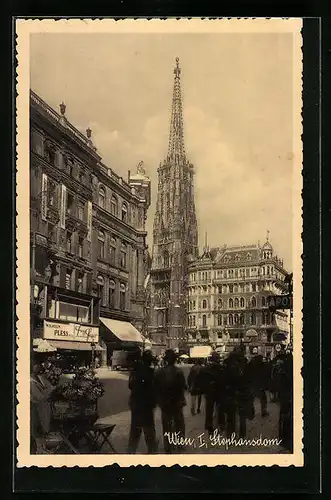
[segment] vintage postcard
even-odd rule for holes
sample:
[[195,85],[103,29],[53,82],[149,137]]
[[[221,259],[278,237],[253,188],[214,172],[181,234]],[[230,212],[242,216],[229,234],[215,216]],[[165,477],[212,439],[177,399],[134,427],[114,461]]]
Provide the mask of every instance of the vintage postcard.
[[17,461],[18,467],[136,465],[303,466],[302,293],[302,122],[302,19],[253,19],[174,19],[162,20],[16,19],[17,89],[16,109],[17,127]]

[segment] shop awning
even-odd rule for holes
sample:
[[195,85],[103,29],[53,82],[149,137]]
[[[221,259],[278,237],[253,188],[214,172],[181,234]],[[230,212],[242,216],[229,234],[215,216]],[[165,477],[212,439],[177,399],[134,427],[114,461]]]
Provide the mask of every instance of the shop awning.
[[[56,340],[49,340],[48,343],[57,349],[68,350],[88,351],[92,351],[92,348],[91,344],[87,342],[66,341]],[[105,351],[106,349],[101,346],[102,345],[96,343],[94,348],[93,349],[95,351]]]
[[146,345],[149,341],[143,337],[140,333],[131,323],[123,321],[114,320],[109,318],[105,318],[101,317],[100,319],[104,326],[111,332],[120,340],[124,342],[133,342]]

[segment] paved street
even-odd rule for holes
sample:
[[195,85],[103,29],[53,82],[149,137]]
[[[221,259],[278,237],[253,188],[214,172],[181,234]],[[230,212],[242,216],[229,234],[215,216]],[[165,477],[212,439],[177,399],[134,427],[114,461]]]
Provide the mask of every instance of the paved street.
[[[99,404],[100,422],[117,424],[112,434],[112,441],[117,453],[126,453],[130,424],[130,412],[128,408],[129,391],[128,386],[128,372],[117,372],[107,369],[98,370],[98,375],[105,385],[105,393]],[[225,443],[217,440],[210,442],[207,433],[201,436],[204,432],[204,406],[201,414],[194,416],[190,415],[189,394],[187,394],[187,405],[184,409],[187,437],[193,441],[183,450],[186,454],[207,453],[274,453],[285,452],[282,447],[274,444],[250,446],[237,443],[228,444],[228,450]],[[278,405],[274,403],[268,403],[269,417],[261,418],[259,404],[255,403],[255,410],[256,414],[254,420],[247,422],[247,439],[258,439],[262,434],[262,439],[273,439],[278,437]],[[159,442],[159,453],[163,453],[162,431],[160,413],[158,408],[155,413],[156,430]],[[147,453],[143,435],[137,453]],[[187,376],[190,366],[181,366]],[[103,448],[102,453],[107,453],[108,449]]]

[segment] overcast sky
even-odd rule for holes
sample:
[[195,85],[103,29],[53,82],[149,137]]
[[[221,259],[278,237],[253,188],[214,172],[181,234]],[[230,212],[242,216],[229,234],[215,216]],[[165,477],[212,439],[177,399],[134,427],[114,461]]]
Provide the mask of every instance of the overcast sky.
[[261,243],[265,241],[267,229],[276,253],[283,258],[287,267],[292,267],[291,223],[291,206],[292,170],[295,166],[292,155],[292,34],[277,34],[218,34],[32,34],[31,39],[31,88],[56,110],[61,100],[67,104],[67,118],[78,128],[83,131],[89,126],[92,130],[94,142],[104,162],[127,180],[127,170],[133,170],[142,159],[152,183],[152,205],[149,211],[148,224],[150,247],[157,186],[156,168],[167,152],[172,93],[174,60],[177,55],[180,59],[184,118],[185,145],[188,158],[196,167],[195,192],[200,244],[202,248],[206,230],[210,246]]

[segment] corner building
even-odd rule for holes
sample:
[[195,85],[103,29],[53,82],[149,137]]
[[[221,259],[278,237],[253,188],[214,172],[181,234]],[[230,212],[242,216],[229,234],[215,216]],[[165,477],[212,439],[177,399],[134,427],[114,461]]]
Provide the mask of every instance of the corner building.
[[188,263],[198,257],[198,236],[194,197],[194,166],[187,160],[184,144],[184,131],[183,122],[179,59],[177,57],[174,72],[174,81],[169,141],[167,158],[158,166],[158,190],[153,230],[153,239],[152,258],[150,274],[150,308],[149,331],[155,352],[161,352],[168,348],[179,348],[184,344],[186,319],[187,289]]
[[109,340],[139,340],[139,331],[144,320],[144,291],[146,248],[146,216],[150,201],[150,182],[141,163],[137,168],[137,172],[129,173],[128,183],[104,164],[92,141],[92,131],[88,128],[85,135],[76,129],[66,117],[66,107],[62,102],[59,113],[53,109],[35,93],[30,91],[30,244],[31,266],[31,337],[37,340],[43,338],[52,343],[60,352],[87,353],[93,349],[99,350],[104,361]]
[[258,245],[236,246],[238,247],[205,248],[203,255],[189,266],[189,297],[187,310],[188,318],[187,330],[188,336],[188,347],[201,344],[210,345],[224,352],[229,352],[238,343],[244,343],[248,356],[252,351],[252,347],[258,347],[259,352],[265,356],[269,351],[273,355],[276,345],[288,342],[289,338],[289,316],[287,311],[270,312],[267,303],[267,295],[287,293],[287,285],[283,282],[288,273],[283,266],[283,261],[274,254],[272,247],[268,239],[263,246]]

